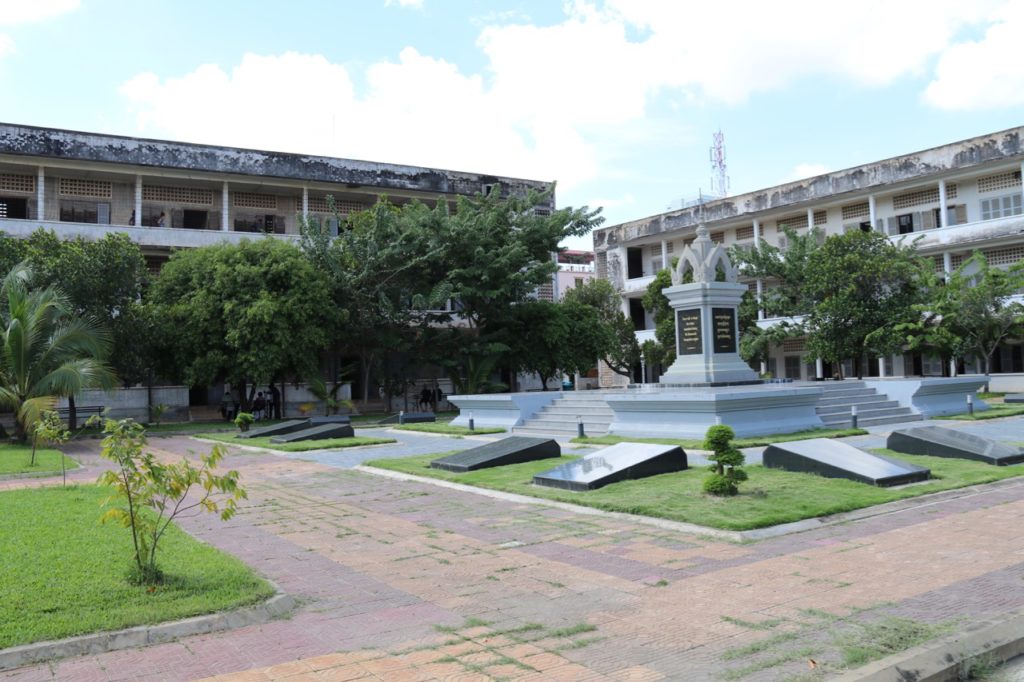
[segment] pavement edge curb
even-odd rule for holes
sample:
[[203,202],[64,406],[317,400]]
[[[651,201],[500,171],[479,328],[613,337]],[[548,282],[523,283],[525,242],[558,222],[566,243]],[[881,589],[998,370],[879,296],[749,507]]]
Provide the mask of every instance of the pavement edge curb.
[[144,625],[113,631],[102,632],[22,645],[0,650],[0,671],[6,671],[33,664],[82,655],[96,654],[169,642],[189,636],[229,630],[251,625],[261,624],[286,615],[298,606],[295,598],[282,592],[276,584],[268,580],[276,589],[275,595],[261,603],[229,611],[209,614],[152,625]]

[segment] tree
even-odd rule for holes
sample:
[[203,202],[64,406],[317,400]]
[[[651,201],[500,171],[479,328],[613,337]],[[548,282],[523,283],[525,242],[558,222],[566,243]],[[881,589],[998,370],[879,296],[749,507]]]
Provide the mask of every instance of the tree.
[[[147,443],[143,427],[129,419],[119,421],[109,420],[105,421],[101,455],[115,463],[116,469],[105,471],[100,478],[100,483],[111,486],[115,491],[103,504],[108,506],[115,498],[123,504],[108,510],[101,517],[102,522],[115,521],[130,530],[133,543],[133,567],[129,574],[130,583],[151,585],[162,582],[163,575],[156,562],[159,544],[173,520],[192,512],[217,513],[223,521],[230,519],[236,511],[238,501],[248,498],[246,492],[239,484],[239,473],[233,470],[221,475],[214,474],[214,470],[226,453],[222,445],[215,445],[209,454],[200,456],[200,466],[196,467],[186,457],[176,463],[162,463],[153,454],[143,451]],[[187,499],[192,490],[198,491],[192,499]]]
[[32,270],[25,264],[20,264],[10,271],[4,279],[0,293],[6,304],[0,313],[3,325],[0,352],[0,404],[12,410],[15,416],[15,437],[24,441],[44,412],[52,409],[58,397],[69,397],[89,388],[110,388],[116,379],[104,362],[109,350],[109,335],[93,320],[75,315],[69,302],[60,291],[52,287],[32,288]]
[[[809,294],[807,283],[814,262],[821,247],[822,231],[818,228],[811,228],[803,235],[788,227],[783,227],[787,247],[783,248],[761,241],[757,247],[736,245],[730,248],[729,255],[740,276],[770,282],[772,286],[764,288],[761,305],[768,317],[784,317],[808,313],[815,302]],[[756,301],[753,308],[756,314]]]
[[181,378],[194,387],[225,380],[239,388],[244,410],[248,408],[258,384],[266,384],[285,376],[306,377],[318,370],[320,357],[328,342],[328,331],[332,325],[333,306],[328,282],[297,247],[270,237],[233,245],[225,244],[176,252],[164,266],[150,293],[155,316],[160,322],[159,345],[166,359],[165,374]]
[[736,435],[731,427],[724,425],[716,425],[708,428],[702,448],[713,451],[707,458],[713,462],[709,467],[712,474],[706,478],[703,484],[703,490],[708,493],[721,496],[730,496],[738,493],[738,483],[747,480],[747,473],[741,468],[745,460],[745,455],[730,442]]
[[907,341],[911,348],[929,347],[938,351],[945,357],[964,357],[972,352],[982,359],[985,373],[991,373],[991,357],[1006,338],[1024,333],[1024,305],[1010,299],[1024,286],[1024,262],[1018,262],[1005,269],[991,266],[982,252],[977,251],[944,281],[932,271],[927,290],[929,297],[915,308],[920,316],[900,327],[909,334]]
[[[71,433],[65,429],[64,424],[57,413],[53,411],[42,412],[41,418],[32,426],[32,450],[31,465],[34,465],[37,446],[39,442],[52,446],[62,445],[70,439]],[[60,452],[62,476],[62,482],[66,487],[66,466],[64,453]]]
[[900,350],[904,341],[900,325],[916,318],[914,306],[923,300],[922,277],[923,266],[911,247],[893,245],[883,234],[855,231],[840,235],[833,235],[809,258],[805,282],[806,294],[813,305],[806,322],[810,355],[838,365],[845,359],[854,358],[859,376],[863,375],[863,359],[891,354]]
[[583,285],[567,290],[562,300],[563,304],[577,303],[591,308],[597,312],[600,323],[600,328],[607,336],[600,357],[612,371],[623,376],[631,377],[634,365],[639,362],[640,352],[633,323],[621,310],[621,299],[608,280],[601,279],[593,279]]
[[603,355],[612,339],[596,308],[571,300],[558,303],[543,301],[529,301],[515,306],[515,319],[509,335],[513,367],[520,371],[537,373],[541,378],[543,389],[548,391],[547,382],[562,373],[570,374],[583,373],[592,368],[598,357]]
[[[553,255],[558,249],[558,244],[567,237],[584,235],[602,222],[598,210],[564,208],[548,212],[546,208],[553,191],[501,198],[500,188],[494,187],[489,194],[457,198],[455,210],[438,222],[436,237],[444,244],[442,266],[444,288],[455,302],[456,309],[445,317],[449,327],[437,337],[435,360],[447,368],[458,385],[469,372],[479,374],[479,369],[492,362],[487,358],[509,351],[505,330],[515,316],[515,306],[524,302],[541,287],[549,283],[557,268]],[[453,328],[452,321],[465,325],[466,329]]]
[[652,347],[645,343],[648,349],[644,360],[650,365],[659,364],[663,367],[669,367],[676,359],[675,317],[674,312],[662,290],[672,286],[671,270],[663,269],[656,274],[653,281],[648,285],[642,300],[643,307],[652,315],[655,325],[655,339],[657,345]]

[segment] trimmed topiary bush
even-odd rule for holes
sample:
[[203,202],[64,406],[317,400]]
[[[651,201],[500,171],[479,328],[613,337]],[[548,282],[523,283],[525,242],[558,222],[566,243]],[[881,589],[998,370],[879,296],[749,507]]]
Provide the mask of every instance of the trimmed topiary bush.
[[731,427],[724,425],[716,425],[709,428],[706,433],[703,448],[714,453],[708,457],[713,463],[709,468],[713,473],[703,482],[703,489],[706,493],[718,496],[730,496],[738,493],[738,483],[747,480],[747,474],[741,467],[745,461],[745,457],[732,443],[735,434]]

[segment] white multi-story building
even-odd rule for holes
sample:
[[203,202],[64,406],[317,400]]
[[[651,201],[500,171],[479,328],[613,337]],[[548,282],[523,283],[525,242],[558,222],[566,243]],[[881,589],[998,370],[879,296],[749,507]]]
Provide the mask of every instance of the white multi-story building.
[[[859,230],[884,232],[893,241],[912,239],[919,252],[934,259],[936,270],[950,272],[977,250],[983,251],[992,265],[1009,265],[1024,257],[1024,193],[1021,180],[1024,163],[1024,126],[736,196],[732,196],[597,230],[594,234],[596,276],[606,278],[622,293],[624,311],[634,322],[640,342],[654,338],[653,320],[640,301],[656,272],[667,265],[693,238],[701,214],[713,240],[726,246],[737,244],[752,246],[761,240],[785,248],[782,225],[803,233],[812,225],[827,235]],[[766,368],[775,376],[802,380],[831,375],[830,369],[807,358],[802,339],[794,337],[775,349]],[[869,361],[869,376],[939,375],[951,371],[935,356],[908,354]],[[1011,386],[1010,376],[1024,372],[1024,355],[1019,342],[1005,344],[994,357],[993,374],[1007,375],[1001,384]],[[622,383],[621,376],[602,372],[603,385]],[[752,292],[772,282],[748,282]]]
[[[331,196],[341,216],[371,207],[382,194],[397,205],[417,199],[431,205],[440,199],[486,192],[497,184],[505,196],[549,189],[550,183],[421,167],[87,133],[0,123],[0,230],[12,236],[27,236],[42,226],[64,237],[97,237],[109,232],[125,233],[138,243],[149,261],[157,266],[174,249],[237,241],[262,233],[285,239],[298,239],[300,216],[335,223],[327,198]],[[540,296],[552,297],[554,282]],[[547,211],[555,207],[552,195]]]

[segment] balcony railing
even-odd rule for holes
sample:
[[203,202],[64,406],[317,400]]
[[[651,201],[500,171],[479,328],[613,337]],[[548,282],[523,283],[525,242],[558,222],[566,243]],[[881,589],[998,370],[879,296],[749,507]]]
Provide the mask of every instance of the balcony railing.
[[[27,237],[41,228],[54,231],[58,236],[92,238],[111,233],[127,234],[134,242],[145,246],[175,248],[185,248],[205,246],[224,242],[238,243],[244,239],[251,240],[260,237],[260,233],[181,228],[141,227],[86,223],[16,219],[0,219],[0,231],[14,237]],[[298,240],[300,235],[282,234],[267,235],[288,240]]]

